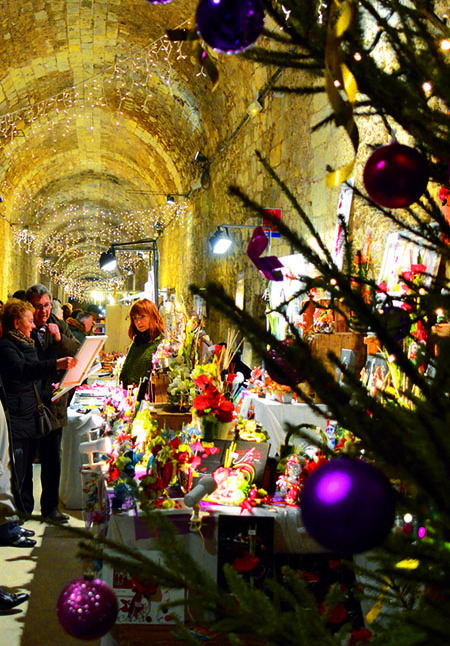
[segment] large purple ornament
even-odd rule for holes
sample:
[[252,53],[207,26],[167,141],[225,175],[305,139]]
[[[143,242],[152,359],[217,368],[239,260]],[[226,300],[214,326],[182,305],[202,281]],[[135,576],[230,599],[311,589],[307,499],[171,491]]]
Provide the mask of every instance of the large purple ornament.
[[237,53],[246,49],[254,43],[262,32],[264,21],[264,11],[259,0],[200,0],[196,13],[196,27],[199,34],[206,44],[218,51],[229,54]]
[[64,588],[59,597],[57,605],[57,617],[64,630],[70,635],[81,640],[92,640],[102,638],[112,627],[116,620],[118,612],[118,604],[116,596],[112,589],[103,581],[99,579],[91,579],[87,577],[74,580]]
[[423,155],[411,147],[395,142],[376,149],[369,158],[364,169],[363,178],[364,184],[368,194],[378,205],[390,209],[407,207],[418,200],[425,191],[428,183],[429,173],[427,161]]
[[300,501],[303,524],[310,535],[322,545],[330,550],[345,554],[365,552],[379,545],[389,534],[395,519],[395,491],[387,479],[378,468],[367,462],[345,458],[336,458],[318,468],[306,478]]

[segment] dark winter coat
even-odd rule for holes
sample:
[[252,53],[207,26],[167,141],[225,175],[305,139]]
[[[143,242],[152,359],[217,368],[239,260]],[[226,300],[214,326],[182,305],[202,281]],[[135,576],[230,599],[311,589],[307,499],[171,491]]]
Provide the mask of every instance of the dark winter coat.
[[[68,356],[75,356],[80,346],[79,342],[72,335],[66,322],[59,319],[51,314],[48,321],[50,323],[56,323],[60,329],[61,337],[61,342],[55,342],[48,331],[44,334],[42,345],[34,329],[30,335],[35,341],[37,354],[40,360],[55,359]],[[42,383],[42,400],[44,404],[50,408],[52,415],[53,429],[59,429],[67,423],[67,410],[69,393],[65,394],[55,401],[51,403],[51,398],[54,391],[54,384],[59,383],[64,374],[64,371],[56,371],[56,367],[52,373],[48,373]]]
[[41,437],[37,428],[37,406],[36,395],[33,383],[35,381],[39,391],[41,384],[41,380],[45,379],[48,374],[53,374],[56,370],[56,359],[49,359],[45,361],[39,360],[34,346],[26,342],[8,338],[0,338],[0,371],[6,396],[6,403],[9,414],[11,431],[13,438],[20,439]]
[[83,344],[86,337],[87,336],[84,325],[75,319],[70,317],[65,321],[68,325],[69,329],[74,337],[78,340],[80,344]]

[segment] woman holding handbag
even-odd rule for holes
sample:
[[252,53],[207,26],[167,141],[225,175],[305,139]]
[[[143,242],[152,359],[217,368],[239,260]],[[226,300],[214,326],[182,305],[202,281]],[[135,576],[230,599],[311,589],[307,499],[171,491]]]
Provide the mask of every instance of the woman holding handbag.
[[9,299],[5,305],[2,317],[3,335],[0,341],[0,373],[6,393],[6,402],[9,415],[12,450],[17,481],[14,491],[17,508],[24,513],[32,513],[34,507],[33,490],[33,462],[37,451],[39,440],[45,428],[42,418],[48,412],[42,409],[40,398],[40,382],[50,371],[71,369],[78,361],[72,357],[39,361],[30,332],[35,326],[33,318],[34,308],[30,303],[16,299]]

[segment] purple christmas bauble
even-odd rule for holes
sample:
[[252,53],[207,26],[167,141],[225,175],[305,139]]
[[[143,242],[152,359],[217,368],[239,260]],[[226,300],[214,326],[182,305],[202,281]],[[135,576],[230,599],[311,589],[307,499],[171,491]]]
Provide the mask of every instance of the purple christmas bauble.
[[207,45],[220,52],[230,54],[237,53],[246,49],[254,43],[262,32],[264,21],[264,11],[259,0],[200,0],[196,13],[196,24],[197,32]]
[[395,518],[395,491],[387,479],[378,468],[367,462],[345,458],[336,458],[320,466],[307,477],[301,494],[300,503],[303,523],[308,533],[319,543],[330,550],[345,554],[365,552],[379,545],[390,532]]
[[397,341],[404,339],[410,332],[412,321],[410,316],[406,310],[399,307],[391,306],[384,306],[380,312],[382,316],[381,323],[385,328],[386,332],[388,333]]
[[173,0],[146,0],[152,4],[167,4],[171,2]]
[[70,635],[81,640],[91,640],[98,639],[106,634],[112,627],[116,620],[118,612],[118,604],[116,596],[112,589],[103,581],[99,579],[80,578],[74,580],[65,587],[59,597],[57,605],[57,617],[64,630]]
[[394,142],[388,145],[383,146],[374,151],[366,163],[363,174],[363,181],[368,194],[375,203],[386,208],[405,208],[417,201],[426,189],[429,176],[429,171],[427,161],[423,155],[411,147]]
[[304,380],[299,373],[291,364],[289,357],[289,345],[286,343],[286,351],[281,353],[274,349],[270,349],[268,353],[271,358],[275,363],[275,366],[271,365],[266,362],[265,368],[270,378],[277,383],[283,385],[292,386],[304,381]]

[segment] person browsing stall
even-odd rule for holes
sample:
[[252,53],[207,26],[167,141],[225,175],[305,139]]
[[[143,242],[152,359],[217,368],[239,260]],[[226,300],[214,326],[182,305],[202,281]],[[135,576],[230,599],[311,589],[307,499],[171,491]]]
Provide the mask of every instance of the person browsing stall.
[[146,298],[137,300],[131,307],[129,313],[130,323],[128,331],[128,335],[132,341],[125,359],[119,379],[125,389],[133,385],[139,385],[140,381],[149,374],[152,369],[152,357],[158,345],[162,339],[165,327],[164,322],[154,303]]
[[75,338],[82,344],[87,336],[91,331],[94,324],[94,316],[92,312],[82,310],[77,313],[76,318],[70,317],[66,320],[70,330]]
[[[60,453],[61,447],[62,427],[67,424],[67,410],[69,398],[69,392],[52,402],[51,400],[55,384],[59,383],[64,373],[59,368],[45,375],[42,387],[42,403],[50,408],[52,416],[53,431],[41,439],[39,445],[39,452],[41,463],[41,480],[42,484],[41,507],[42,515],[56,522],[67,522],[69,517],[59,511],[59,488],[61,469],[61,460]],[[73,336],[68,327],[67,323],[51,314],[51,297],[47,287],[36,283],[27,290],[27,299],[34,307],[34,319],[35,327],[32,331],[31,337],[35,342],[37,354],[40,360],[44,360],[68,356],[73,357],[81,346]]]
[[58,520],[52,509],[44,506],[54,497],[52,477],[48,473],[55,465],[48,463],[46,450],[42,451],[42,444],[47,438],[41,436],[38,425],[38,397],[44,399],[42,384],[54,380],[58,370],[66,370],[76,365],[77,360],[70,356],[60,357],[50,357],[44,360],[39,359],[32,333],[35,329],[34,308],[30,303],[16,299],[11,299],[6,304],[2,318],[3,328],[3,335],[0,341],[0,373],[6,394],[6,407],[9,415],[15,473],[17,485],[14,491],[17,509],[29,514],[33,512],[34,505],[33,490],[33,462],[38,450],[41,458],[41,482],[42,486],[41,505],[42,515]]

